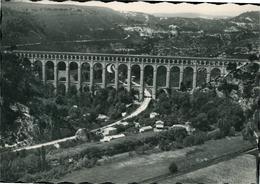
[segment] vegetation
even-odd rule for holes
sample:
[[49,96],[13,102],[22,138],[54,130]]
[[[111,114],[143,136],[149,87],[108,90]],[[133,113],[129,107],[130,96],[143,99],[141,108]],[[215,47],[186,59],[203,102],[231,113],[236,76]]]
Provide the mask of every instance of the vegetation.
[[175,162],[172,162],[169,167],[170,172],[172,173],[176,173],[178,170],[178,168]]
[[[96,89],[94,93],[90,91],[83,92],[79,95],[72,90],[65,96],[61,94],[55,96],[53,93],[52,85],[43,85],[38,76],[39,76],[36,68],[31,68],[30,62],[26,60],[22,60],[11,54],[3,54],[3,62],[1,62],[2,75],[1,80],[2,91],[1,96],[1,112],[2,116],[1,129],[1,136],[5,143],[11,144],[16,143],[17,139],[20,141],[30,138],[32,138],[34,142],[42,142],[72,135],[80,128],[94,129],[107,124],[110,121],[101,121],[97,118],[100,113],[108,116],[112,120],[120,118],[122,113],[126,111],[126,105],[132,103],[134,99],[134,91],[128,92],[123,88],[120,88],[117,92],[114,88]],[[25,112],[27,108],[29,112]],[[22,129],[24,131],[18,131]]]
[[[250,53],[257,53],[258,40],[260,32],[259,27],[259,12],[247,12],[233,18],[221,19],[188,18],[178,17],[169,17],[165,19],[151,15],[140,13],[121,13],[108,8],[79,6],[68,5],[64,6],[56,5],[48,5],[8,2],[3,2],[3,19],[2,24],[3,40],[3,45],[10,46],[17,45],[17,49],[34,50],[67,51],[84,52],[121,53],[164,55],[191,56],[206,57],[230,57],[247,58]],[[76,26],[79,29],[71,29]]]

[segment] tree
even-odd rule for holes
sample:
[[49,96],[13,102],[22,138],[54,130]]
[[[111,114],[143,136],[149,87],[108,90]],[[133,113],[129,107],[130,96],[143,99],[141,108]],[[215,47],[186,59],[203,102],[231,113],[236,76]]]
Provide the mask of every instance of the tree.
[[15,132],[19,125],[14,121],[19,117],[23,115],[20,110],[17,111],[12,108],[12,106],[16,106],[17,104],[30,105],[30,101],[38,97],[42,96],[43,92],[43,87],[40,80],[35,76],[33,70],[32,70],[28,60],[22,60],[13,54],[5,53],[1,53],[2,57],[1,66],[1,83],[0,81],[1,89],[1,104],[0,102],[1,108],[1,135],[7,131]]
[[200,130],[205,131],[209,130],[209,124],[208,120],[207,115],[206,113],[201,113],[199,114],[193,119],[192,124],[194,127]]
[[178,170],[178,168],[175,162],[172,162],[169,167],[169,170],[172,174],[177,172]]

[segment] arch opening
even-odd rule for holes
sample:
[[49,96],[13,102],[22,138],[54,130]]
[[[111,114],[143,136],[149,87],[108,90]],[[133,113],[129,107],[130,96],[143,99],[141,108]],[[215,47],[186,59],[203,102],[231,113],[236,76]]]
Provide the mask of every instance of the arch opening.
[[69,78],[70,82],[72,82],[73,83],[78,81],[78,64],[75,62],[71,62],[69,65]]
[[64,62],[59,62],[57,66],[58,70],[58,81],[66,81],[66,63]]
[[122,82],[125,86],[127,83],[127,77],[128,69],[127,65],[123,64],[120,64],[118,68],[118,74],[119,84],[122,84]]
[[192,87],[193,83],[193,72],[194,72],[192,67],[186,67],[183,72],[183,86],[184,84],[186,88],[192,88],[193,86]]
[[171,68],[170,73],[170,87],[175,87],[173,88],[179,87],[180,83],[179,85],[180,77],[180,68],[176,66],[175,66]]
[[94,83],[102,83],[102,68],[103,68],[101,63],[95,63],[93,67],[93,75]]
[[197,86],[203,86],[205,85],[207,81],[206,82],[207,78],[207,69],[205,68],[198,68],[197,70],[196,85]]
[[157,73],[156,82],[158,87],[164,87],[166,86],[166,82],[167,68],[164,66],[159,66],[157,69]]
[[47,61],[46,66],[46,80],[54,80],[54,63],[51,61]]
[[215,68],[211,70],[210,75],[210,79],[211,81],[216,79],[221,76],[221,70],[219,68]]
[[131,68],[131,79],[133,86],[136,86],[140,84],[140,72],[141,70],[139,65],[132,65]]
[[31,68],[31,61],[27,58],[23,58],[22,60],[22,64],[24,68],[29,69]]
[[81,69],[81,78],[82,82],[90,82],[90,64],[88,63],[83,63]]
[[114,84],[115,80],[115,65],[110,63],[111,64],[107,64],[106,67],[106,82],[109,86],[110,85]]
[[149,65],[148,65],[144,67],[144,83],[148,85],[148,86],[152,86],[153,84],[153,73],[154,69],[153,66]]
[[38,60],[36,61],[35,61],[34,65],[34,69],[36,76],[39,80],[43,80],[42,69],[42,62]]

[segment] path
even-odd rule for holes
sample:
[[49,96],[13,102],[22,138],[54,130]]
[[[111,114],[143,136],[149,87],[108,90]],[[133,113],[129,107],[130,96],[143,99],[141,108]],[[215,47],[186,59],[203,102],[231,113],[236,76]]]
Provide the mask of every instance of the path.
[[[113,123],[102,127],[97,129],[91,130],[93,131],[102,130],[106,128],[111,127],[115,125],[119,124],[123,122],[127,119],[132,118],[138,115],[144,111],[148,106],[152,98],[151,94],[145,87],[144,94],[145,98],[144,99],[140,106],[133,112],[127,116],[122,119],[117,121]],[[140,86],[138,83],[134,82],[131,83],[135,84],[133,85]]]
[[[133,112],[127,116],[120,120],[113,123],[97,129],[91,130],[93,131],[102,130],[108,127],[114,126],[114,125],[122,123],[126,119],[134,117],[138,115],[145,110],[148,106],[151,100],[151,96],[150,92],[146,89],[144,90],[145,96],[145,97],[143,101],[139,107]],[[13,150],[14,151],[27,150],[41,148],[39,147],[53,145],[59,143],[64,142],[68,140],[72,140],[76,138],[76,136],[70,136],[72,137],[67,137],[65,138],[52,141],[40,144],[38,144],[30,146],[23,147]],[[134,82],[132,83],[138,86],[140,86],[140,85]]]
[[76,136],[70,136],[72,137],[67,137],[65,138],[52,141],[40,144],[33,145],[31,146],[23,147],[13,150],[15,153],[15,151],[26,150],[34,149],[39,148],[43,146],[47,146],[52,145],[59,143],[64,142],[68,140],[72,140],[76,138]]

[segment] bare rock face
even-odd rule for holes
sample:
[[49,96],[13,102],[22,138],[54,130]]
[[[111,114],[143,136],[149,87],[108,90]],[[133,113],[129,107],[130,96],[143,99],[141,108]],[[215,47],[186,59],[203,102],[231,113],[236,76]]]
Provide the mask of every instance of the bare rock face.
[[76,139],[83,141],[87,141],[88,139],[88,132],[86,128],[80,128],[82,129],[78,129],[76,133],[75,132]]

